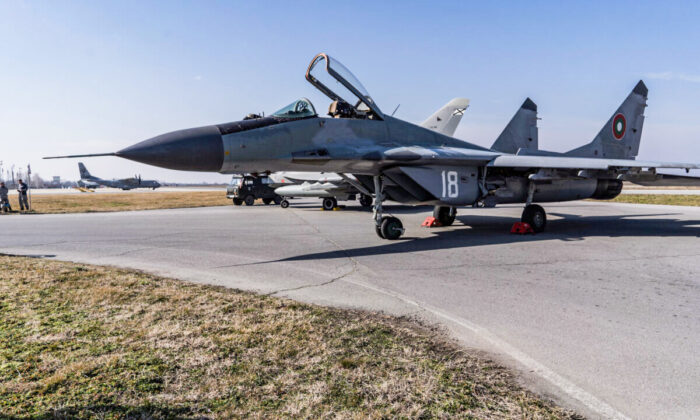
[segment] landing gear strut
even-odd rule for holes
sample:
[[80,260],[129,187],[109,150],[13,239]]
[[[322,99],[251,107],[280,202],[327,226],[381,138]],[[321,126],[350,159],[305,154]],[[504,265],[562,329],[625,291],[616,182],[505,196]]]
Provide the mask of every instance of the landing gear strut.
[[373,208],[373,216],[375,223],[375,230],[378,236],[384,239],[395,240],[399,238],[404,232],[403,226],[401,222],[398,218],[390,216],[384,216],[383,211],[382,204],[384,200],[383,187],[383,180],[381,176],[374,176],[375,201]]
[[526,201],[526,205],[521,216],[521,221],[530,225],[530,226],[536,234],[544,231],[547,222],[545,210],[540,206],[536,204],[532,204],[536,187],[534,183],[530,182],[528,189],[528,193]]
[[451,226],[456,218],[456,207],[434,206],[433,217],[443,226]]

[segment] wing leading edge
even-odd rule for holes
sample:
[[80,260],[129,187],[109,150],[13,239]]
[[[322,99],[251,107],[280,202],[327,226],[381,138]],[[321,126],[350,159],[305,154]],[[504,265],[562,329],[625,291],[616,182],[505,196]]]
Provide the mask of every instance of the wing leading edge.
[[488,165],[490,167],[513,168],[554,169],[578,169],[605,170],[621,168],[673,168],[689,170],[692,169],[700,169],[700,164],[696,163],[663,162],[651,161],[644,161],[625,159],[588,158],[580,157],[542,156],[513,155],[502,155],[493,159]]

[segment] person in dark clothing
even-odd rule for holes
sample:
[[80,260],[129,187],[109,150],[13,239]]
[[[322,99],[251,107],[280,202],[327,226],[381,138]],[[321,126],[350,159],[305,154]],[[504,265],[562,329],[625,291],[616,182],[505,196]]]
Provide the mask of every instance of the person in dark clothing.
[[0,211],[5,212],[11,212],[12,210],[9,202],[8,193],[8,189],[5,184],[4,182],[0,182]]
[[28,197],[27,198],[28,190],[28,185],[19,178],[17,190],[19,194],[19,198],[20,210],[29,210]]

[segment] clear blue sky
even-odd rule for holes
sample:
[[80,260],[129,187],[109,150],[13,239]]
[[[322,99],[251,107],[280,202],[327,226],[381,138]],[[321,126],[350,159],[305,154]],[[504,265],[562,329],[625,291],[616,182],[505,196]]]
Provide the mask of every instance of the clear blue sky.
[[[376,2],[282,1],[210,2],[150,1],[4,1],[0,2],[0,161],[24,165],[28,163],[45,178],[55,175],[77,179],[77,160],[41,161],[41,155],[110,152],[162,133],[188,127],[238,120],[250,112],[271,112],[304,95],[323,112],[329,103],[304,80],[304,70],[315,53],[325,51],[339,59],[356,74],[386,113],[401,104],[396,116],[417,123],[455,96],[472,99],[456,137],[489,146],[527,95],[539,105],[541,149],[565,150],[590,141],[639,79],[644,79],[651,91],[639,158],[700,162],[700,2],[596,1],[458,2]],[[115,158],[95,158],[84,161],[95,175],[111,178],[137,174],[169,181],[228,180],[228,176],[167,171]]]

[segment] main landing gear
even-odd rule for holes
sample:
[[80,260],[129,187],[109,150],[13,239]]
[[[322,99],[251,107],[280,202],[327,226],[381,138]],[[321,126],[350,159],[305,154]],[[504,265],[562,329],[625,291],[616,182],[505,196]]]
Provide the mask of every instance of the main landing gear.
[[433,217],[439,222],[441,226],[451,226],[454,222],[457,213],[456,211],[456,207],[434,206]]
[[375,231],[380,238],[391,240],[396,240],[405,232],[402,224],[398,218],[391,216],[384,216],[383,211],[382,204],[384,200],[383,187],[383,180],[381,176],[374,176],[375,200],[373,208],[373,216],[375,223]]
[[543,232],[546,226],[546,211],[540,206],[532,203],[536,187],[534,183],[530,182],[528,189],[528,193],[526,201],[526,205],[521,216],[521,221],[530,225],[530,226],[535,233],[539,233]]
[[535,233],[540,233],[544,231],[546,224],[546,213],[544,209],[540,206],[535,204],[530,204],[525,207],[521,217],[521,222],[528,223]]

